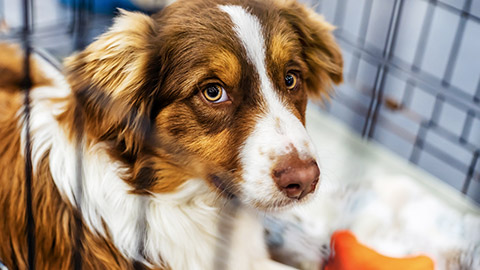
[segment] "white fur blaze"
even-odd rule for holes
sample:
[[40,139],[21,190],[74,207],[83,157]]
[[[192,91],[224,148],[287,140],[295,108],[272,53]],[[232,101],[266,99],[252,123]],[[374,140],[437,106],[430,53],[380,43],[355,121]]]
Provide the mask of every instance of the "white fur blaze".
[[254,65],[260,80],[260,92],[265,102],[265,114],[260,116],[253,131],[246,140],[241,151],[241,158],[244,174],[243,192],[246,202],[267,207],[283,196],[275,185],[271,175],[272,168],[275,164],[275,158],[295,150],[299,152],[300,158],[307,157],[316,158],[316,153],[313,144],[300,120],[285,106],[277,94],[267,73],[265,61],[265,41],[262,28],[259,19],[240,6],[230,5],[220,5],[220,9],[228,14],[234,25],[234,31],[244,47],[249,61]]

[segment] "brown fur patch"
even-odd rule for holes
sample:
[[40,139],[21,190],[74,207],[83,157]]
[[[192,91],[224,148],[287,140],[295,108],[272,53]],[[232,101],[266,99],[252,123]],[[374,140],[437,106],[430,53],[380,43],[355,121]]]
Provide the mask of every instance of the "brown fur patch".
[[273,62],[285,64],[289,62],[292,58],[292,53],[295,49],[299,49],[298,45],[292,40],[291,35],[283,34],[274,34],[269,44],[270,56]]

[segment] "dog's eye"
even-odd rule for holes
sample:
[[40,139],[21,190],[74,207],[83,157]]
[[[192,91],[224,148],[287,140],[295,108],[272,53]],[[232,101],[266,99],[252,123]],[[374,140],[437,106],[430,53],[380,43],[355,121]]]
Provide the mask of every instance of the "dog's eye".
[[220,103],[228,100],[228,96],[225,90],[221,86],[217,85],[209,85],[204,91],[203,89],[203,94],[207,101],[214,103]]
[[290,72],[286,74],[285,79],[285,84],[288,90],[294,90],[297,85],[298,80],[297,79],[296,75]]

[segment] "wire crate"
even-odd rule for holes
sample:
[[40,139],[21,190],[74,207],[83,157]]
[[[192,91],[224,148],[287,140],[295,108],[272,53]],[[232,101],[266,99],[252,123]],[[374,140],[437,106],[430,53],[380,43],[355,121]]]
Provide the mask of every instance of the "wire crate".
[[309,3],[337,27],[336,36],[343,49],[345,64],[345,83],[339,87],[327,111],[344,122],[367,139],[373,139],[474,199],[480,202],[480,2],[469,0],[456,1],[442,0],[323,0]]

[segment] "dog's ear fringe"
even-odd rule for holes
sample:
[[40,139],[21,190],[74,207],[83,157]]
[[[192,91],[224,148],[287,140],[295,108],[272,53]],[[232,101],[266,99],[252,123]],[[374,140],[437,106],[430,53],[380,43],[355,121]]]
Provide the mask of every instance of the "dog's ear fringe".
[[332,33],[335,27],[325,21],[324,17],[316,13],[312,10],[292,0],[283,0],[276,3],[280,5],[281,14],[291,25],[299,36],[303,49],[303,56],[308,66],[309,72],[305,78],[307,86],[308,95],[312,98],[329,98],[333,84],[340,84],[343,80],[343,60],[340,48],[336,42]]
[[155,23],[151,17],[137,12],[131,12],[119,9],[120,15],[114,19],[114,23],[107,32],[100,36],[84,50],[66,59],[64,63],[66,68],[66,75],[75,97],[79,102],[85,117],[94,119],[95,126],[85,127],[85,131],[94,131],[94,137],[114,139],[122,142],[125,152],[134,152],[141,148],[141,143],[149,131],[148,124],[153,101],[151,97],[154,93],[156,85],[146,74],[149,69],[149,61],[150,49],[148,45],[156,32]]

